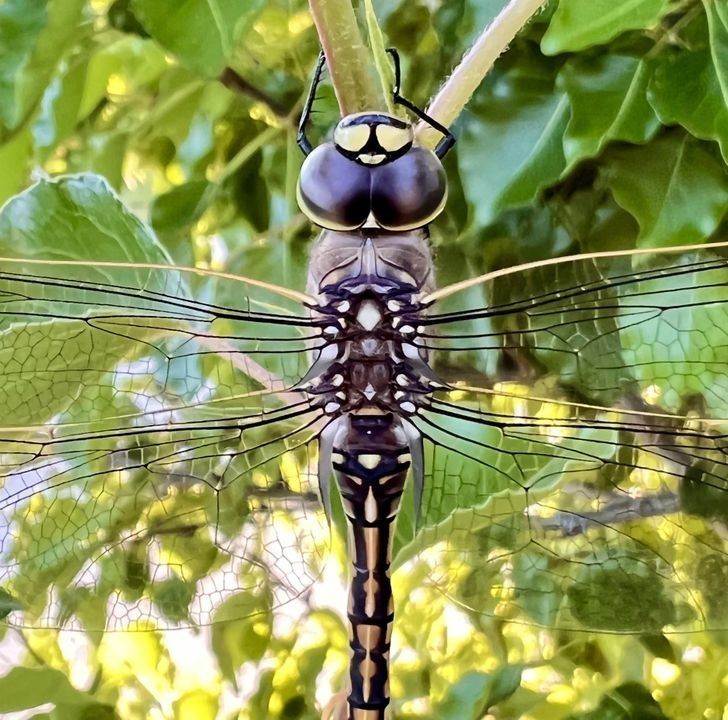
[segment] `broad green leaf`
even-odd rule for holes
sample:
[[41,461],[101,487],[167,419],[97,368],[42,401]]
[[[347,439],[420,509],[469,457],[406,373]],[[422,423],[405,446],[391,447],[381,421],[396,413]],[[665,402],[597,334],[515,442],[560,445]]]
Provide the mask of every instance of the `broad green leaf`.
[[704,241],[714,232],[728,208],[728,174],[724,165],[702,145],[688,136],[670,134],[643,147],[627,148],[612,151],[606,158],[605,176],[618,204],[631,213],[640,225],[639,246],[644,247],[672,246]]
[[33,150],[33,140],[30,129],[26,127],[12,135],[9,141],[0,145],[0,167],[4,169],[0,174],[0,203],[2,203],[14,194],[20,191],[27,182],[28,178],[28,170]]
[[679,123],[695,136],[705,139],[715,140],[719,143],[724,159],[728,159],[728,11],[717,3],[710,2],[706,4],[707,21],[701,16],[692,25],[684,46],[673,52],[663,52],[656,59],[654,73],[649,86],[649,100],[663,123],[670,124]]
[[0,586],[0,620],[1,620],[8,616],[13,611],[22,609],[22,604],[12,595],[4,590]]
[[[7,203],[0,212],[0,256],[22,258],[95,261],[167,263],[169,258],[150,230],[127,209],[102,177],[89,174],[82,174],[41,181]],[[102,279],[113,283],[108,273],[90,263],[84,274],[84,280]],[[32,274],[39,271],[29,264],[26,270]]]
[[147,31],[164,47],[179,57],[183,63],[205,75],[215,77],[221,72],[232,56],[235,36],[239,26],[255,17],[263,5],[262,1],[242,2],[235,0],[191,0],[181,3],[176,0],[133,0],[132,9]]
[[85,58],[73,62],[54,78],[46,89],[41,102],[40,111],[32,126],[33,138],[37,147],[45,158],[55,146],[73,132],[78,119],[79,107],[82,101],[88,65]]
[[201,179],[178,185],[166,193],[157,196],[151,210],[151,222],[155,230],[161,234],[173,232],[190,225],[197,220],[205,208],[200,202],[210,184],[207,180]]
[[565,93],[554,92],[552,78],[539,67],[527,67],[495,77],[479,95],[474,108],[476,117],[466,125],[459,140],[458,160],[466,197],[470,201],[478,225],[488,225],[503,210],[528,204],[535,200],[539,191],[559,178],[566,164],[563,148],[563,136],[569,117],[569,102]]
[[264,607],[269,607],[270,599],[258,597],[250,593],[240,593],[227,600],[217,608],[214,617],[214,624],[212,630],[212,647],[220,665],[220,669],[226,678],[233,681],[238,668],[244,661],[259,661],[265,653],[271,640],[272,627],[270,614],[263,611]]
[[[164,53],[155,42],[135,36],[112,33],[114,40],[105,45],[89,59],[82,99],[78,111],[79,120],[87,117],[98,105],[109,92],[118,95],[132,96],[141,87],[158,79],[169,65]],[[109,89],[109,84],[112,79],[114,84]]]
[[[13,275],[24,272],[29,276],[55,274],[61,280],[55,291],[60,302],[64,296],[63,282],[96,280],[114,285],[114,269],[94,266],[93,261],[106,261],[167,263],[168,257],[149,230],[124,207],[102,178],[90,175],[60,177],[57,181],[42,181],[7,203],[0,213],[0,256],[20,258],[21,262],[0,264]],[[1,389],[6,416],[3,420],[12,425],[35,423],[67,410],[84,388],[94,385],[138,344],[137,340],[114,333],[98,332],[73,320],[52,319],[41,313],[38,317],[13,316],[7,304],[6,321],[0,332],[0,363],[7,374]],[[35,265],[24,260],[31,258],[90,261],[88,265],[75,266]],[[136,275],[137,287],[146,287],[151,273],[140,269]]]
[[547,55],[577,51],[608,42],[626,30],[642,29],[654,27],[668,10],[670,0],[560,0],[550,24],[542,40],[541,49]]
[[630,682],[613,689],[602,698],[597,708],[593,710],[568,715],[566,720],[668,720],[668,716],[664,714],[659,705],[647,688],[635,682]]
[[96,704],[92,696],[74,688],[66,676],[60,671],[47,667],[39,669],[16,667],[7,674],[0,678],[0,713],[16,712],[47,703],[64,704],[79,706]]
[[0,6],[0,119],[9,128],[15,128],[21,124],[45,90],[45,86],[70,41],[77,32],[83,0],[8,0]]
[[564,151],[570,167],[583,158],[596,156],[608,142],[619,140],[640,144],[647,142],[661,125],[647,100],[646,90],[650,75],[647,64],[639,58],[625,55],[609,54],[595,58],[577,58],[566,63],[557,79],[557,86],[566,92],[572,108],[572,114],[564,134]]
[[627,555],[606,560],[593,558],[593,562],[585,562],[574,584],[569,587],[568,595],[571,614],[585,627],[616,632],[659,632],[667,625],[675,624],[679,618],[673,599],[664,585],[659,583],[657,574],[644,572],[645,563]]
[[470,672],[463,675],[450,689],[447,696],[437,707],[437,716],[439,720],[479,720],[488,709],[512,695],[518,688],[520,684],[523,667],[519,665],[505,665],[492,674],[477,672]]

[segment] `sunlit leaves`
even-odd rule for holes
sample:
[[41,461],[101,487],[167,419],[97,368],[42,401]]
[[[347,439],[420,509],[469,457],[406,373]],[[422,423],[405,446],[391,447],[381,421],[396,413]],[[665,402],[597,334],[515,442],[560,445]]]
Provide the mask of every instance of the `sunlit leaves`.
[[[6,257],[45,259],[132,262],[167,262],[168,256],[141,221],[126,208],[102,178],[91,175],[64,176],[55,181],[42,181],[16,197],[3,208],[0,217],[0,252]],[[93,264],[84,274],[84,280],[91,280],[95,274],[98,279],[106,279],[104,269],[93,270]],[[32,270],[27,270],[31,274],[38,274]]]
[[171,52],[178,56],[186,64],[204,74],[213,77],[220,73],[232,55],[236,33],[244,22],[249,22],[264,4],[260,1],[240,3],[235,0],[193,0],[183,3],[172,0],[134,0],[132,8],[147,31]]
[[649,28],[654,26],[668,9],[670,0],[590,0],[586,3],[582,0],[561,0],[542,42],[542,49],[545,54],[551,55],[568,51],[579,51],[591,46],[607,42],[626,30]]
[[[92,695],[80,691],[73,687],[66,675],[58,670],[47,667],[33,669],[21,667],[16,667],[7,674],[0,678],[0,713],[16,712],[48,703],[64,706],[71,706],[78,711],[103,713],[105,709],[96,702]],[[99,714],[92,717],[111,717],[107,714]]]
[[711,235],[725,214],[728,204],[728,173],[723,163],[706,147],[687,136],[670,133],[647,146],[614,150],[609,156],[608,181],[617,202],[634,216],[640,225],[639,243],[644,247],[679,245],[699,241]]
[[698,16],[686,33],[685,46],[677,49],[666,50],[658,55],[654,62],[654,71],[649,90],[650,101],[664,124],[679,123],[695,136],[706,139],[716,140],[720,145],[724,159],[728,159],[728,28],[724,10],[720,3],[706,2],[707,17]]
[[519,666],[511,666],[507,665],[492,675],[472,672],[465,675],[453,686],[444,701],[438,705],[438,719],[445,720],[476,720],[481,717],[483,712],[502,700],[507,699],[519,686],[523,668]]
[[468,122],[459,141],[461,150],[458,156],[465,192],[479,224],[486,225],[494,220],[498,213],[508,208],[529,203],[543,187],[557,180],[565,166],[563,135],[569,119],[569,104],[565,93],[555,92],[549,70],[537,62],[532,65],[525,61],[522,65],[505,74],[497,76],[482,89],[472,106],[478,121]]
[[583,59],[577,58],[567,63],[560,73],[557,85],[566,91],[571,105],[571,117],[564,133],[563,141],[566,158],[570,165],[583,158],[596,156],[609,142],[621,140],[637,144],[646,143],[660,126],[654,111],[647,101],[646,90],[650,75],[646,62],[638,57],[624,55],[610,54],[595,58]]
[[76,32],[84,0],[8,0],[0,8],[0,118],[7,129],[14,129],[20,124],[43,92],[59,59]]

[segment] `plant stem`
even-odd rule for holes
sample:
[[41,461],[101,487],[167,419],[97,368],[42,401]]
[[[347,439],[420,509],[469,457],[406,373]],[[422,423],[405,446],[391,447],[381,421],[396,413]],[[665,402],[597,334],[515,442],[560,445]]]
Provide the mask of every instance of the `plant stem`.
[[[427,109],[428,114],[447,127],[451,126],[495,62],[519,31],[547,0],[511,0],[483,32],[442,87]],[[440,138],[439,133],[420,122],[417,129],[418,139],[428,146],[433,147]]]
[[371,55],[365,45],[357,23],[351,0],[309,0],[310,8],[327,61],[328,68],[339,106],[342,115],[366,110],[386,108],[386,104],[378,84],[372,80],[376,77]]

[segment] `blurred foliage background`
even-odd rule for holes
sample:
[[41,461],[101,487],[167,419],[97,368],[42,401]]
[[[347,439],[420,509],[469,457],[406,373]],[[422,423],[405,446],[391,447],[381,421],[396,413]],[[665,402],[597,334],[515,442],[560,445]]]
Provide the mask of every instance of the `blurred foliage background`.
[[[295,143],[296,124],[319,42],[304,0],[5,0],[0,8],[0,202],[15,198],[0,214],[0,255],[85,260],[157,260],[224,270],[303,290],[308,247],[315,233],[295,206],[295,185],[301,158]],[[440,285],[500,267],[576,252],[675,245],[725,239],[728,199],[728,4],[725,0],[551,0],[504,53],[453,129],[459,144],[446,163],[451,189],[449,205],[432,229]],[[556,633],[481,619],[462,633],[458,614],[416,569],[394,576],[399,611],[394,636],[392,718],[453,720],[511,718],[598,720],[728,718],[728,639],[721,636],[632,636]],[[212,631],[118,634],[90,643],[67,633],[3,631],[0,659],[9,673],[0,678],[0,715],[40,706],[26,717],[101,718],[313,718],[346,677],[347,645],[343,614],[314,604],[300,621],[261,627],[252,621],[216,625]],[[424,106],[476,37],[505,4],[505,0],[378,0],[374,3],[385,38],[403,55],[405,94]],[[159,242],[144,250],[124,244],[113,228],[122,211],[110,193],[152,228]],[[331,92],[324,90],[314,119],[322,137],[337,114]],[[69,173],[98,173],[107,184],[86,175],[73,182],[57,178]]]

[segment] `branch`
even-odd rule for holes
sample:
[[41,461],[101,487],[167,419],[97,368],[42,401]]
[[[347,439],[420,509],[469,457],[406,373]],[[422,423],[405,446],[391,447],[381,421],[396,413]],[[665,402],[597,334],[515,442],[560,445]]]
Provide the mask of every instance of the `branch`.
[[221,83],[230,90],[247,96],[257,101],[263,102],[278,118],[285,120],[288,116],[288,109],[272,97],[259,88],[252,84],[231,67],[227,66],[221,73],[218,78]]
[[[427,109],[429,115],[447,127],[452,125],[497,59],[504,51],[520,30],[547,0],[511,0],[508,4],[484,31],[440,90]],[[419,140],[428,146],[433,147],[440,138],[440,134],[421,122],[416,129]]]
[[542,531],[558,532],[565,537],[572,537],[584,534],[591,528],[601,528],[621,523],[626,523],[652,517],[659,517],[679,512],[681,508],[680,499],[677,494],[668,492],[639,497],[619,496],[613,493],[609,496],[600,510],[588,512],[570,512],[560,511],[547,518],[532,516],[531,522]]
[[356,112],[386,107],[386,102],[377,83],[373,81],[375,74],[372,57],[365,45],[356,21],[356,17],[350,0],[309,0],[310,8],[326,58],[330,75],[342,116]]

